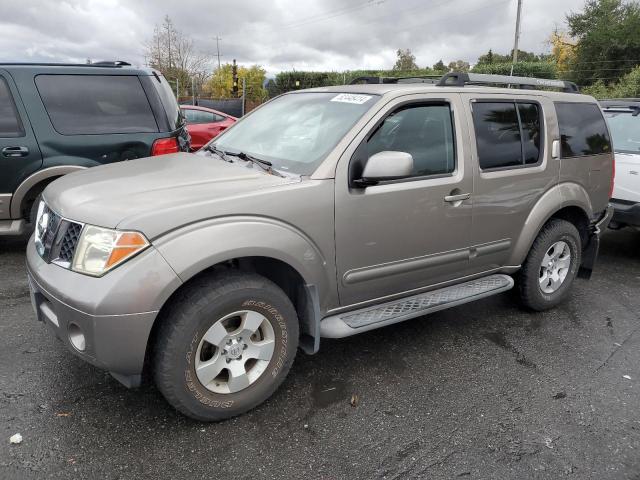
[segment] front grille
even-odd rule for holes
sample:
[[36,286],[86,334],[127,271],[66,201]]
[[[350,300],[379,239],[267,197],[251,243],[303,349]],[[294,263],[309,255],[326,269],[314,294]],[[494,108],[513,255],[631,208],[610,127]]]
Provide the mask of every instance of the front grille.
[[37,251],[45,261],[57,264],[66,268],[70,266],[83,228],[82,224],[67,220],[57,214],[45,204],[39,217],[36,223],[35,241]]
[[62,261],[67,262],[71,262],[82,230],[82,225],[74,222],[68,222],[68,226],[61,243],[58,258]]

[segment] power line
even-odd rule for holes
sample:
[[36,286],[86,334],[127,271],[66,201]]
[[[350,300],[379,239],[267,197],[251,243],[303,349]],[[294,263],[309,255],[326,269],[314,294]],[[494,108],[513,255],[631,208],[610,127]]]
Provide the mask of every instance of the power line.
[[327,20],[369,7],[379,5],[387,1],[385,0],[368,0],[367,2],[351,6],[344,7],[312,16],[291,23],[282,27],[281,30],[293,29],[314,23]]
[[214,55],[217,56],[218,69],[222,68],[221,67],[221,63],[220,59],[222,55],[221,55],[220,51],[219,42],[223,39],[218,36],[220,35],[215,35],[217,36],[213,38],[216,40],[216,49],[217,53]]

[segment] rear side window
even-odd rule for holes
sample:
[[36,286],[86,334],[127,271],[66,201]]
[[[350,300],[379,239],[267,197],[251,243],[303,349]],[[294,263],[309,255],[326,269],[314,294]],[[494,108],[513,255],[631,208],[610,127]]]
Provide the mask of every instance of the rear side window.
[[398,151],[410,153],[414,160],[413,177],[450,174],[455,168],[455,151],[452,115],[448,104],[429,104],[405,107],[389,115],[369,139],[366,145],[368,158],[381,151]]
[[64,135],[93,134],[142,133],[158,132],[158,126],[143,88],[137,76],[77,75],[37,75],[36,85],[55,130]]
[[481,102],[473,103],[473,117],[480,168],[486,170],[505,168],[512,168],[537,164],[540,160],[542,140],[541,117],[541,111],[538,105],[533,103],[509,102]]
[[555,103],[558,119],[561,141],[561,158],[567,158],[607,153],[611,151],[611,144],[604,117],[598,105],[589,103]]
[[0,77],[0,137],[19,137],[25,135],[10,91],[4,78]]
[[213,123],[223,121],[224,117],[217,115],[213,113],[200,110],[192,109],[187,109],[183,109],[183,113],[188,124],[194,124]]
[[160,99],[166,113],[169,124],[173,129],[177,129],[183,126],[184,120],[179,107],[174,93],[166,79],[161,74],[153,77],[154,81],[152,83],[155,87]]

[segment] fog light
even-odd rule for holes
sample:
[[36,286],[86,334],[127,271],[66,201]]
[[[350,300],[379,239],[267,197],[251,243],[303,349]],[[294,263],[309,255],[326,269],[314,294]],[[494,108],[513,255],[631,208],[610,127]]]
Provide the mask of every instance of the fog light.
[[74,323],[70,323],[68,326],[68,332],[69,340],[76,350],[83,352],[86,348],[86,343],[85,336],[82,331],[78,325]]

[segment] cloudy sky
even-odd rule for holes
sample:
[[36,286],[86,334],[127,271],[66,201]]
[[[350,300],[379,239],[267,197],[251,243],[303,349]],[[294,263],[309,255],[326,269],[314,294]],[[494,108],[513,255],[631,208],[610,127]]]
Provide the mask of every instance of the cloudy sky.
[[[179,0],[0,0],[0,61],[74,61],[120,59],[139,65],[144,65],[144,43],[152,36],[154,27],[168,14],[178,29],[190,35],[199,51],[213,55],[215,51],[215,36],[219,34],[223,62],[236,58],[240,63],[261,64],[270,73],[291,69],[336,70],[392,67],[397,48],[410,48],[416,56],[418,65],[427,67],[442,58],[446,62],[461,59],[474,63],[477,57],[491,48],[496,52],[505,53],[512,49],[517,0],[271,0]],[[540,52],[549,51],[546,39],[555,26],[563,27],[566,12],[580,10],[585,0],[524,0],[520,49]]]

